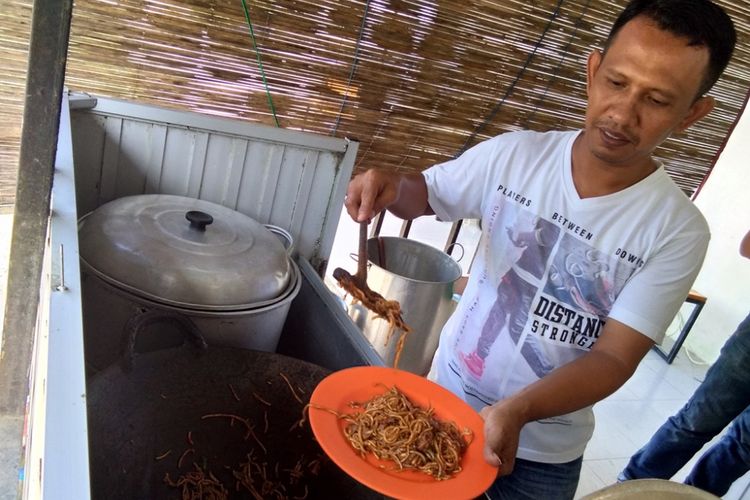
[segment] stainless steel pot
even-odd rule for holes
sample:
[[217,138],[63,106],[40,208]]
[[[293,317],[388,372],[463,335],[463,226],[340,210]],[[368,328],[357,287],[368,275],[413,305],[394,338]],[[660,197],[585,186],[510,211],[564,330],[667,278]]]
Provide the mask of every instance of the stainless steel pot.
[[644,499],[653,500],[718,500],[719,497],[689,485],[661,479],[640,479],[627,481],[610,486],[584,496],[581,500],[640,500]]
[[[209,344],[274,352],[290,306],[301,286],[299,270],[277,235],[251,218],[225,207],[202,200],[168,195],[142,195],[118,199],[103,205],[81,219],[79,226],[86,360],[90,373],[107,367],[119,358],[123,343],[122,332],[128,321],[146,311],[165,311],[165,317],[181,313],[197,325]],[[143,339],[140,349],[147,351],[181,344],[183,336],[174,322],[152,322],[139,338]]]
[[[403,348],[398,367],[420,375],[427,373],[438,344],[439,336],[443,326],[454,309],[452,298],[454,282],[461,276],[461,268],[449,255],[431,246],[409,239],[393,237],[370,238],[367,243],[369,265],[367,281],[370,288],[390,300],[399,300],[404,321],[414,330],[408,336]],[[387,365],[393,365],[399,335],[395,335],[386,343],[390,328],[387,322],[359,304],[350,304],[348,313]]]

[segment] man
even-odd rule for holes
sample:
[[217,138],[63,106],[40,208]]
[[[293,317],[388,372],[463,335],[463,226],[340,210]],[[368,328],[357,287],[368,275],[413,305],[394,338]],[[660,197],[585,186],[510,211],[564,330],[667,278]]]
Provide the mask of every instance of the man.
[[[483,234],[468,284],[456,311],[444,327],[430,376],[478,409],[485,420],[486,460],[499,467],[499,478],[487,493],[492,498],[574,498],[585,446],[593,431],[592,405],[618,389],[632,374],[645,353],[661,339],[699,271],[709,239],[707,222],[652,156],[653,150],[673,133],[681,132],[711,111],[714,99],[705,95],[727,65],[736,39],[732,23],[723,11],[708,0],[635,0],[627,6],[613,27],[603,52],[592,51],[586,68],[588,103],[583,131],[506,133],[477,145],[456,159],[433,167],[420,174],[400,175],[373,169],[351,180],[345,204],[348,212],[356,221],[366,221],[385,208],[405,220],[432,213],[441,219],[482,218]],[[489,347],[481,335],[498,328]],[[520,238],[528,230],[537,236]]]
[[[645,446],[634,455],[617,480],[649,478],[670,479],[710,440],[731,423],[726,433],[700,457],[686,478],[684,483],[700,488],[720,497],[726,494],[733,483],[750,469],[750,315],[747,315],[721,349],[720,356],[708,371],[704,380],[682,409],[663,424]],[[747,231],[740,245],[740,255],[750,259],[750,231]]]

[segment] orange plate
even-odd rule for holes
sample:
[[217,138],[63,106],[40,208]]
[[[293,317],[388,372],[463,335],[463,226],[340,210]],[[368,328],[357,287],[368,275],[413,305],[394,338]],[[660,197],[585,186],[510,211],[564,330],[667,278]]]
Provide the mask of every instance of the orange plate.
[[338,466],[356,480],[376,491],[390,497],[402,499],[430,498],[439,499],[470,499],[482,494],[491,484],[497,475],[497,469],[486,462],[483,457],[483,419],[468,404],[446,389],[424,378],[408,372],[391,368],[370,366],[351,368],[334,372],[318,384],[310,399],[311,404],[345,413],[357,411],[349,406],[350,401],[363,402],[383,393],[394,385],[414,403],[424,408],[434,407],[436,417],[443,421],[452,421],[462,430],[468,427],[473,433],[473,439],[462,460],[462,471],[448,480],[437,480],[422,472],[393,470],[394,462],[378,460],[369,452],[364,459],[350,444],[344,433],[346,422],[327,411],[310,407],[309,418],[313,433],[324,451]]

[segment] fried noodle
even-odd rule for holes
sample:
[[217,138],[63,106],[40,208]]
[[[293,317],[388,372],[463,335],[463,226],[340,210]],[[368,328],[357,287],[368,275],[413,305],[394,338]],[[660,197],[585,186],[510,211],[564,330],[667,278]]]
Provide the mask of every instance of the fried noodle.
[[164,482],[173,487],[181,489],[181,500],[224,500],[228,499],[228,491],[214,475],[210,471],[208,475],[196,464],[194,464],[194,470],[184,474],[174,482],[167,473],[164,477]]
[[340,286],[351,296],[353,300],[359,302],[365,307],[373,312],[378,317],[387,321],[389,326],[389,330],[384,343],[387,346],[396,330],[400,330],[401,334],[397,342],[396,347],[393,366],[397,368],[407,335],[412,332],[412,328],[403,320],[400,302],[393,300],[387,300],[379,294],[370,290],[363,290],[359,287],[355,278],[347,272],[342,270],[334,275]]
[[350,443],[364,458],[369,452],[379,459],[395,462],[397,470],[416,470],[430,475],[439,480],[448,479],[462,470],[461,460],[473,436],[469,428],[461,432],[454,422],[439,421],[435,416],[432,408],[425,409],[414,404],[395,387],[391,387],[386,393],[374,397],[363,403],[351,403],[352,407],[363,411],[337,415],[342,419],[349,422],[344,431]]

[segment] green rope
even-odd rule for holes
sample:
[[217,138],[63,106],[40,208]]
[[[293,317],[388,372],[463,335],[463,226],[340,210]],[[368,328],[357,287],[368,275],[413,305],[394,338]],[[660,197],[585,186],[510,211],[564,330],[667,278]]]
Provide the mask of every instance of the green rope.
[[253,27],[248,8],[245,0],[241,0],[245,16],[248,26],[256,56],[257,61],[263,83],[265,87],[268,103],[273,115],[276,127],[280,127],[272,97],[269,89],[260,54],[257,45]]
[[359,60],[360,47],[365,27],[370,3],[370,0],[367,0],[364,8],[364,12],[356,42],[354,55],[347,83],[346,89],[336,121],[330,135],[333,136],[335,135],[341,120],[342,114],[347,102],[351,85]]

